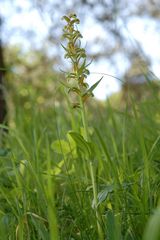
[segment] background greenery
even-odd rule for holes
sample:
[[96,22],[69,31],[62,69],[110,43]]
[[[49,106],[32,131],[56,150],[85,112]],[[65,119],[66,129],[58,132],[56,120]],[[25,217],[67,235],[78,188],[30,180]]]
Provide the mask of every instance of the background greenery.
[[[1,144],[0,158],[1,170],[0,180],[1,188],[0,208],[1,218],[1,239],[57,239],[55,233],[58,227],[59,239],[97,239],[96,220],[94,214],[92,188],[91,181],[85,164],[86,158],[80,148],[75,155],[70,146],[66,134],[71,128],[70,117],[66,107],[61,104],[42,111],[38,106],[36,101],[31,103],[31,108],[27,109],[16,102],[16,113],[14,117],[14,127],[10,128],[8,133],[2,132],[5,143]],[[150,230],[144,239],[159,239],[159,217],[158,213],[159,189],[159,123],[160,119],[159,110],[159,94],[153,93],[150,98],[137,103],[134,101],[123,110],[114,108],[108,101],[100,107],[95,101],[93,110],[88,106],[89,123],[91,135],[91,141],[95,144],[94,149],[96,149],[94,159],[98,190],[98,205],[102,218],[104,232],[108,239],[141,239],[145,228]],[[153,227],[146,228],[149,218]],[[63,139],[60,144],[56,139]],[[76,122],[80,122],[79,115]],[[154,215],[156,219],[152,222]]]

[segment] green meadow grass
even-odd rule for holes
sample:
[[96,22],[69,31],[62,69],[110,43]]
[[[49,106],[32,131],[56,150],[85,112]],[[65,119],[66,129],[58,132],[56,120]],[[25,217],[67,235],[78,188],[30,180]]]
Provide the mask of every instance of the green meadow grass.
[[[36,106],[30,111],[26,111],[22,108],[17,106],[17,113],[15,121],[16,128],[9,130],[5,137],[5,142],[1,144],[0,157],[0,234],[0,239],[44,239],[85,239],[98,240],[97,220],[94,203],[93,188],[87,154],[86,143],[83,138],[74,141],[71,137],[72,132],[66,133],[71,130],[70,119],[65,109],[58,109],[42,112],[36,111]],[[159,108],[160,100],[158,95],[149,99],[137,104],[133,103],[129,108],[124,111],[113,109],[108,101],[103,109],[97,109],[97,117],[90,115],[89,123],[90,141],[94,150],[93,159],[93,165],[97,195],[97,207],[100,213],[102,230],[104,239],[119,240],[119,239],[136,240],[142,239],[147,240],[159,240],[160,219],[159,210],[159,197],[160,150],[160,132],[159,128],[160,120]]]

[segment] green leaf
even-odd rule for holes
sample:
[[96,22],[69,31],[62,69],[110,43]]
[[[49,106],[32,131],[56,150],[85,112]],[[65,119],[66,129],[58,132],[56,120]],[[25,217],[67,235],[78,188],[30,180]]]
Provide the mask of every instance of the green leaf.
[[72,150],[72,155],[73,157],[77,157],[76,144],[75,142],[69,133],[69,131],[66,136],[68,140],[70,147],[73,151]]
[[62,19],[63,21],[63,19],[67,22],[69,23],[70,22],[70,18],[66,16],[63,16]]
[[109,193],[113,192],[114,188],[114,186],[112,185],[108,185],[110,186],[106,186],[102,191],[98,193],[98,197],[97,195],[98,201],[97,205],[96,207],[93,199],[92,203],[92,208],[98,207],[99,205],[107,199]]
[[61,45],[66,52],[68,52],[68,50],[62,43]]
[[88,69],[85,69],[84,73],[87,75],[91,74],[90,73]]
[[[98,201],[97,206],[98,206],[107,199],[109,193],[112,193],[113,191],[117,191],[121,188],[119,186],[115,187],[112,183],[112,185],[105,186],[105,188],[101,191],[98,193]],[[124,182],[121,187],[124,189],[125,189],[129,186],[133,184],[132,182],[130,183],[128,183]]]
[[148,222],[144,233],[143,240],[151,240],[151,239],[155,240],[159,240],[160,238],[160,205],[155,211],[153,215],[150,217]]
[[74,141],[75,141],[77,148],[78,149],[79,149],[81,153],[85,155],[90,156],[92,155],[92,149],[90,145],[83,137],[83,136],[78,133],[73,131],[69,131],[69,133]]
[[75,19],[70,22],[72,25],[76,23],[77,24],[81,23],[80,22],[79,19]]
[[82,96],[82,97],[84,103],[91,95],[93,97],[94,96],[93,91],[98,85],[102,79],[103,77],[99,80],[88,89]]
[[62,168],[64,164],[64,159],[58,163],[56,167],[54,167],[53,171],[52,169],[52,174],[57,175],[61,173],[62,172]]
[[98,85],[101,81],[103,77],[99,80],[89,88],[85,94],[92,94],[93,91]]
[[78,73],[81,75],[82,74],[84,69],[85,69],[86,64],[86,60],[85,58],[81,66],[78,70]]
[[72,148],[76,148],[76,144],[72,137],[71,138],[70,132],[70,130],[66,135],[69,143],[71,147]]
[[98,202],[97,206],[101,204],[101,203],[107,199],[109,193],[113,192],[114,188],[114,186],[112,185],[108,186],[106,186],[105,189],[104,189],[100,192],[98,194]]
[[44,177],[47,177],[48,178],[47,174],[48,175],[53,176],[54,175],[58,175],[62,173],[64,164],[65,164],[65,160],[63,158],[61,161],[56,164],[53,168],[50,168],[43,172],[44,173]]
[[66,155],[70,153],[72,150],[70,145],[67,141],[63,140],[58,140],[54,141],[51,145],[51,148],[57,153]]
[[26,169],[26,168],[28,164],[27,160],[21,160],[19,166],[19,172],[20,172],[22,176],[24,176]]
[[[81,127],[80,129],[80,133],[84,138],[85,136],[85,131],[84,127]],[[89,135],[93,135],[94,129],[93,127],[88,127],[88,129]],[[94,142],[91,143],[92,145],[93,143]],[[95,142],[94,144],[95,145]],[[94,147],[95,147],[95,146],[94,146]]]

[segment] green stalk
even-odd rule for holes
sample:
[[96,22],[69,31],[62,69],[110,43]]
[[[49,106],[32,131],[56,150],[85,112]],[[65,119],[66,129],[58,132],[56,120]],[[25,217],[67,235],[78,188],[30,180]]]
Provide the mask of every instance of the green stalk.
[[[97,222],[97,228],[98,232],[99,240],[104,240],[103,232],[102,227],[102,222],[101,215],[97,206],[98,204],[98,197],[96,180],[94,172],[94,168],[93,163],[90,159],[89,163],[89,167],[91,178],[92,185],[93,191],[93,195],[95,210]],[[82,99],[80,96],[80,100],[81,114],[82,122],[84,129],[84,137],[86,141],[89,141],[88,125],[87,120],[85,109],[85,107]]]
[[82,122],[84,129],[84,137],[86,141],[89,141],[88,124],[86,116],[85,108],[84,103],[82,99],[82,97],[80,97],[80,102],[81,114]]

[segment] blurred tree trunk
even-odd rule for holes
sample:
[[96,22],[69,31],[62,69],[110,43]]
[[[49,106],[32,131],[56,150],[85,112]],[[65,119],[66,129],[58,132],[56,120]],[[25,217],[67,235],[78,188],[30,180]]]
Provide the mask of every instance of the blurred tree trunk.
[[[4,93],[4,85],[5,69],[4,58],[3,51],[2,40],[0,35],[0,123],[4,123],[5,119],[6,121],[6,116],[7,112],[6,103]],[[2,21],[0,17],[0,31],[1,29]],[[0,32],[1,34],[1,30]]]

